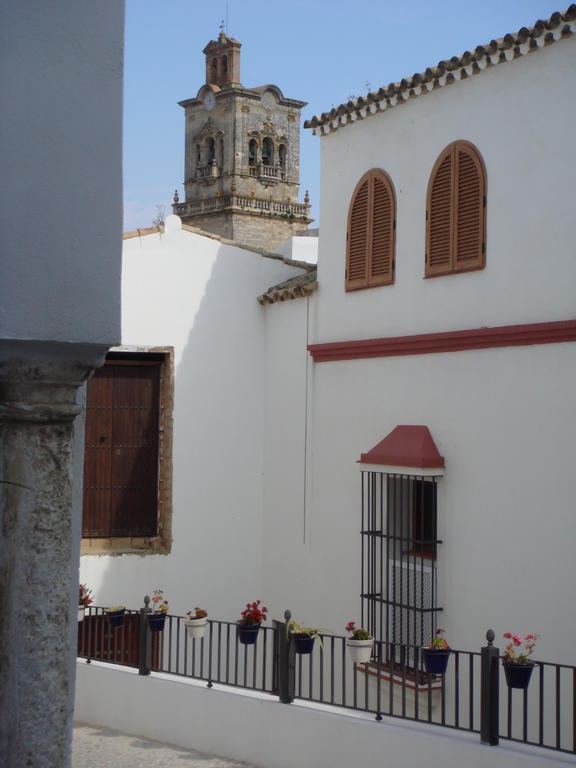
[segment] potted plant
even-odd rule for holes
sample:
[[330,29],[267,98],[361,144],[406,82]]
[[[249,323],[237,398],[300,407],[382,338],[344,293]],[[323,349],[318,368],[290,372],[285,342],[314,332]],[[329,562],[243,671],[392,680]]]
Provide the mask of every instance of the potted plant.
[[165,621],[168,608],[168,602],[164,597],[163,590],[157,589],[153,591],[152,604],[152,610],[147,616],[149,627],[152,632],[160,632],[164,630]]
[[237,636],[240,643],[246,645],[251,645],[255,644],[261,624],[265,622],[268,609],[264,606],[260,607],[262,601],[258,600],[257,601],[246,604],[246,608],[241,612],[241,617],[237,622]]
[[80,584],[79,587],[78,619],[78,622],[82,622],[84,618],[85,614],[85,608],[93,603],[93,594],[91,590],[84,584]]
[[105,613],[107,617],[110,624],[111,628],[115,629],[123,625],[124,621],[124,617],[126,608],[124,605],[117,605],[105,609]]
[[196,606],[193,611],[188,611],[186,614],[185,624],[188,635],[192,639],[200,639],[205,636],[208,612],[205,610]]
[[302,655],[311,654],[314,646],[315,640],[317,637],[321,648],[322,642],[321,633],[327,634],[328,630],[314,627],[306,627],[301,625],[293,619],[290,619],[286,625],[287,638],[294,640],[295,652]]
[[427,673],[433,675],[441,675],[445,674],[450,656],[451,650],[444,636],[444,629],[438,628],[435,633],[435,637],[427,648],[422,649],[422,656],[425,668]]
[[370,662],[372,656],[373,650],[374,639],[366,629],[362,628],[356,628],[355,621],[350,621],[346,626],[346,631],[350,633],[346,641],[350,656],[354,664],[360,664]]
[[539,635],[529,633],[523,639],[520,635],[507,632],[502,636],[508,641],[502,659],[507,683],[510,688],[526,689],[528,687],[532,671],[535,665],[529,658],[533,652]]

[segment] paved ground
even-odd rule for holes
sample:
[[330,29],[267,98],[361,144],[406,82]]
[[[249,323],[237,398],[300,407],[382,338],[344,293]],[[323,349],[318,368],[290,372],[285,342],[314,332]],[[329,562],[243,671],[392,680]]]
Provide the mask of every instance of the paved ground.
[[77,724],[74,728],[72,755],[72,768],[147,768],[224,768],[256,768],[246,763],[221,758],[194,750],[188,750],[134,736],[128,736],[109,729]]

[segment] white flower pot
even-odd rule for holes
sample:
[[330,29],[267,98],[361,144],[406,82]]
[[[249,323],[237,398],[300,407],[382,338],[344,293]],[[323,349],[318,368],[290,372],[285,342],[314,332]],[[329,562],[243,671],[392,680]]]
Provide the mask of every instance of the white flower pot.
[[84,620],[85,612],[85,608],[83,605],[79,605],[81,606],[78,606],[78,622],[82,622]]
[[185,622],[186,629],[190,638],[193,639],[202,639],[205,635],[206,629],[208,621],[206,617],[198,619],[186,619]]
[[351,660],[356,664],[368,663],[371,659],[374,640],[372,637],[366,640],[359,640],[347,639],[346,644],[349,650]]

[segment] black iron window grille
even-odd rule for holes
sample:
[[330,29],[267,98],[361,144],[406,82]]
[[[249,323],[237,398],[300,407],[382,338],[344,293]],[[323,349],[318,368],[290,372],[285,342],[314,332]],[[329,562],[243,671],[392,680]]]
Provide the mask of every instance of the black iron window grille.
[[362,550],[362,625],[379,641],[385,643],[387,658],[382,660],[387,665],[398,664],[413,670],[419,665],[414,650],[431,642],[437,627],[437,613],[443,609],[438,605],[436,571],[438,546],[441,542],[437,537],[437,477],[394,474],[370,471],[362,471],[362,524],[361,528]]

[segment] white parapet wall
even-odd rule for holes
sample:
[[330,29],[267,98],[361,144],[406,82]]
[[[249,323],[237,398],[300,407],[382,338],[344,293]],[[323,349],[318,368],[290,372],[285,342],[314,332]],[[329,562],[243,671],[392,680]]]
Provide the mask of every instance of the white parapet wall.
[[263,768],[413,768],[418,765],[435,768],[549,768],[553,765],[574,765],[572,758],[543,749],[539,750],[505,742],[496,747],[483,746],[476,734],[386,718],[377,723],[370,714],[341,712],[336,709],[305,703],[282,704],[273,696],[218,686],[208,690],[205,683],[159,674],[141,678],[136,670],[93,662],[78,661],[75,721],[96,726],[108,727],[123,732],[252,763]]

